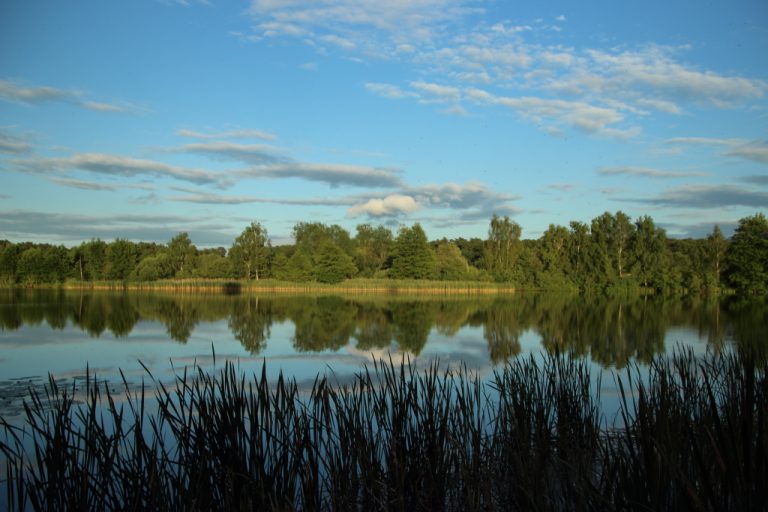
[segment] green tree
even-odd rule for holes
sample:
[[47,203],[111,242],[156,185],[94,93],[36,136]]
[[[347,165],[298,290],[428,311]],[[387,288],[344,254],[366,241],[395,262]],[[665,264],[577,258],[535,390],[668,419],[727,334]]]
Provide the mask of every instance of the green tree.
[[588,225],[582,222],[572,221],[569,226],[570,228],[569,232],[567,253],[569,258],[569,267],[571,270],[571,280],[578,284],[580,288],[585,289],[590,287],[592,279],[590,277],[589,272],[591,264],[592,243]]
[[598,268],[593,269],[594,273],[598,272],[602,274],[597,276],[598,280],[606,284],[611,284],[624,277],[627,267],[628,250],[633,233],[633,226],[627,215],[620,211],[613,215],[607,212],[592,220],[591,227],[591,245],[593,252],[592,257]]
[[395,243],[393,261],[389,276],[396,279],[429,279],[434,277],[436,268],[435,255],[420,224],[416,223],[411,228],[401,227]]
[[641,285],[648,288],[661,289],[665,287],[667,279],[668,253],[666,234],[662,228],[656,227],[654,221],[648,216],[643,216],[636,220],[632,243],[633,261],[631,268],[632,277]]
[[727,277],[729,284],[738,290],[753,293],[765,293],[768,289],[768,221],[764,215],[760,213],[753,216],[747,217],[740,220],[726,252],[727,272]]
[[330,241],[326,241],[317,251],[316,262],[314,266],[314,276],[318,282],[332,284],[339,283],[345,279],[353,276],[357,270],[351,257],[334,243]]
[[470,269],[467,261],[456,244],[445,240],[438,243],[435,253],[436,255],[436,278],[442,280],[463,280],[468,278],[470,274]]
[[80,245],[80,253],[82,257],[83,271],[83,278],[86,280],[100,280],[106,278],[106,268],[108,247],[107,243],[99,239],[92,239],[88,242],[85,242]]
[[134,270],[137,264],[138,257],[136,245],[130,241],[118,238],[107,246],[107,276],[109,279],[122,280],[127,280]]
[[195,271],[198,277],[213,278],[224,278],[231,277],[231,262],[224,256],[217,252],[204,252],[197,257],[197,267]]
[[317,222],[299,222],[294,226],[293,230],[296,248],[298,250],[305,250],[310,254],[324,243],[329,241],[333,243],[343,250],[346,254],[353,258],[355,257],[354,243],[347,231],[338,225],[333,225],[329,226],[325,224]]
[[498,281],[512,281],[515,277],[517,261],[522,248],[520,240],[522,230],[519,224],[510,220],[508,216],[501,218],[495,214],[491,218],[486,246],[485,259],[486,267]]
[[168,254],[164,253],[159,254],[146,257],[141,260],[136,267],[134,274],[139,281],[151,281],[168,278],[174,276],[174,271],[173,264]]
[[391,254],[393,241],[393,236],[391,231],[387,228],[383,226],[373,227],[369,224],[363,224],[356,226],[357,233],[355,239],[356,250],[355,253],[355,260],[361,275],[365,277],[372,277],[376,271],[384,268],[384,266]]
[[173,274],[178,277],[184,277],[192,275],[197,250],[191,241],[187,232],[181,232],[169,241],[168,246],[168,258]]
[[7,244],[0,252],[0,284],[14,284],[17,279],[17,265],[20,251],[18,245],[12,244]]
[[288,259],[287,270],[285,278],[290,281],[299,282],[307,282],[312,280],[314,276],[312,262],[309,256],[302,250],[298,250]]
[[728,246],[728,242],[722,233],[718,225],[715,225],[712,232],[707,236],[706,243],[706,257],[707,261],[706,278],[705,277],[708,288],[716,288],[720,286],[722,277],[725,258]]
[[248,280],[253,279],[259,280],[261,274],[266,273],[270,246],[266,229],[259,222],[252,222],[235,240],[229,252],[229,257],[233,263],[233,267],[238,277],[243,277]]

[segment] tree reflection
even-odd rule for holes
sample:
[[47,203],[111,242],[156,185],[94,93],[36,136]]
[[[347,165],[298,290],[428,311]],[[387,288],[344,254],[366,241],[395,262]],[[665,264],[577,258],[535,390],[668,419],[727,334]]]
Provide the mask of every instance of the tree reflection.
[[521,321],[520,310],[514,307],[516,302],[502,299],[498,299],[491,303],[486,312],[484,320],[484,337],[487,343],[490,360],[494,364],[502,363],[508,359],[519,354],[521,350],[519,338],[524,330],[524,325]]
[[298,351],[307,352],[317,352],[325,350],[336,350],[348,344],[350,337],[355,333],[357,308],[351,302],[335,296],[312,298],[301,298],[297,304],[291,306],[292,313],[290,317],[295,325],[294,346]]
[[356,324],[356,329],[354,335],[357,341],[356,346],[358,350],[365,351],[376,349],[386,348],[391,344],[393,337],[393,330],[391,317],[391,313],[380,306],[372,304],[361,304],[358,310]]
[[304,353],[342,349],[354,337],[357,349],[363,351],[388,348],[394,340],[401,350],[417,355],[423,352],[433,328],[444,337],[455,337],[464,327],[482,328],[490,361],[496,364],[520,354],[523,333],[537,332],[546,351],[587,357],[604,366],[623,367],[633,360],[647,362],[665,349],[664,343],[674,328],[690,329],[718,352],[734,342],[739,350],[755,352],[763,359],[768,358],[768,346],[764,326],[768,313],[768,302],[765,298],[709,297],[666,298],[661,296],[611,297],[605,295],[521,294],[493,297],[412,298],[375,296],[351,299],[334,296],[271,296],[208,294],[202,295],[131,292],[117,293],[70,292],[58,290],[2,289],[0,293],[0,330],[17,330],[25,325],[48,325],[52,330],[73,326],[97,338],[108,330],[117,337],[127,336],[140,321],[162,322],[169,338],[183,343],[190,339],[199,324],[227,319],[232,334],[250,353],[257,354],[265,349],[274,322],[291,322],[294,326],[293,348]]
[[166,331],[170,338],[183,343],[187,342],[199,320],[199,314],[195,306],[187,303],[181,303],[171,300],[166,299],[161,301],[158,307],[158,313],[163,323],[166,327]]
[[434,315],[433,304],[426,301],[415,301],[411,302],[394,302],[391,307],[394,338],[401,350],[406,351],[418,356],[426,343],[434,321]]
[[258,354],[266,348],[266,343],[270,336],[272,321],[272,316],[269,302],[258,297],[249,296],[234,302],[232,310],[228,320],[228,325],[234,337],[252,354]]

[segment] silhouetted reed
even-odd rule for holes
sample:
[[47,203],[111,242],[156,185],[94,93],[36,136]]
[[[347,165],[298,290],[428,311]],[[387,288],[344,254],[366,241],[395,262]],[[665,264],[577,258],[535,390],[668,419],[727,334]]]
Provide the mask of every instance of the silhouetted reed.
[[43,393],[33,391],[25,406],[25,423],[19,427],[3,421],[0,429],[5,501],[8,510],[36,509],[129,510],[640,510],[644,509],[754,510],[765,506],[768,456],[766,364],[734,352],[697,356],[688,351],[655,360],[646,371],[637,367],[616,376],[622,401],[616,420],[605,420],[596,389],[600,389],[586,362],[561,356],[516,358],[485,380],[466,369],[447,371],[434,364],[422,371],[405,362],[378,362],[356,375],[351,384],[335,384],[332,377],[318,377],[308,392],[283,377],[269,383],[266,371],[246,379],[230,362],[214,373],[198,368],[180,373],[172,385],[156,381],[147,370],[152,387],[130,388],[125,380],[123,393],[113,393],[105,383],[88,378],[82,403],[83,390],[62,387],[52,379]]

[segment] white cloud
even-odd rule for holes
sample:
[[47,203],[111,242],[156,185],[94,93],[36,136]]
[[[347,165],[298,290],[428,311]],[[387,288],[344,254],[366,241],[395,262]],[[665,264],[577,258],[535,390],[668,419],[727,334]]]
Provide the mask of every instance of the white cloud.
[[185,137],[207,140],[214,139],[230,139],[251,138],[271,141],[276,139],[276,136],[270,133],[261,130],[247,129],[236,129],[219,132],[206,133],[198,131],[186,129],[180,129],[176,131],[177,135]]
[[592,105],[585,102],[533,97],[513,97],[495,96],[485,91],[477,89],[472,89],[467,92],[469,98],[481,103],[505,106],[513,110],[523,117],[537,123],[546,123],[563,124],[588,133],[597,133],[614,136],[618,135],[622,136],[633,135],[634,131],[619,130],[615,128],[611,132],[608,128],[624,120],[623,115],[616,109]]
[[135,112],[138,108],[128,105],[99,102],[83,99],[84,94],[80,91],[67,90],[46,86],[28,86],[9,80],[0,79],[0,99],[12,102],[34,105],[57,102],[68,103],[90,110],[99,112],[118,113]]
[[721,138],[699,137],[675,137],[667,140],[666,143],[671,144],[689,144],[712,145],[721,145],[730,146],[744,143],[746,141],[742,139],[732,138]]
[[751,208],[768,208],[768,192],[756,192],[732,185],[698,185],[696,186],[679,187],[668,191],[657,198],[632,200],[636,202],[681,208],[697,208],[708,209],[724,207],[743,206]]
[[47,102],[64,101],[70,101],[78,96],[78,93],[50,87],[42,86],[24,86],[11,81],[0,79],[0,99],[17,102],[31,104],[38,104]]
[[454,87],[420,81],[415,81],[410,83],[410,86],[434,98],[436,97],[439,101],[457,101],[460,96],[460,91],[458,88]]
[[768,141],[760,141],[762,142],[757,142],[746,144],[736,147],[725,153],[726,156],[733,157],[740,157],[760,163],[768,163]]
[[365,84],[366,89],[376,95],[389,99],[402,99],[408,97],[414,97],[415,94],[403,91],[400,87],[394,85],[383,83],[372,83],[370,82]]
[[167,177],[199,184],[220,184],[226,181],[223,176],[203,170],[168,165],[163,163],[149,160],[131,158],[115,155],[96,153],[81,153],[63,158],[41,158],[12,161],[17,171],[40,174],[47,174],[52,171],[69,171],[78,170],[115,177],[128,177],[145,175],[163,178]]
[[0,153],[17,154],[27,153],[32,150],[32,145],[26,138],[11,134],[7,132],[0,127]]
[[320,35],[319,40],[326,43],[334,45],[346,50],[350,50],[355,49],[356,45],[353,41],[333,34],[321,36]]
[[395,194],[386,196],[382,199],[371,199],[364,203],[355,205],[349,208],[347,212],[349,216],[354,217],[364,214],[372,217],[387,216],[393,216],[405,213],[411,213],[419,209],[419,205],[413,197],[407,195]]
[[596,173],[606,176],[615,176],[619,175],[628,176],[635,176],[651,178],[670,178],[699,177],[708,176],[708,173],[683,171],[669,171],[652,168],[624,166],[622,167],[606,167],[598,169]]
[[682,112],[681,108],[673,102],[662,100],[646,98],[640,98],[635,101],[639,106],[648,108],[662,112],[673,114],[681,114]]
[[204,142],[187,144],[174,151],[201,154],[217,159],[243,162],[249,164],[265,164],[285,161],[286,157],[283,155],[272,146],[260,144],[240,144],[231,142],[216,141]]
[[616,87],[628,87],[632,89],[647,88],[670,98],[710,103],[723,107],[741,101],[762,97],[766,88],[766,82],[735,76],[726,76],[710,71],[700,71],[674,61],[666,48],[658,47],[650,47],[639,51],[627,51],[620,53],[610,53],[600,50],[591,50],[587,52],[596,68],[604,75],[610,77],[609,84]]
[[751,141],[739,138],[722,138],[700,137],[676,137],[666,140],[667,144],[697,145],[714,146],[725,146],[731,148],[722,155],[724,156],[741,158],[753,161],[759,163],[768,163],[768,140],[755,140]]
[[333,187],[344,185],[348,185],[364,187],[396,187],[402,184],[399,170],[340,164],[329,164],[289,162],[255,167],[236,173],[241,178],[255,178],[259,177],[274,178],[298,178],[313,181],[326,183]]

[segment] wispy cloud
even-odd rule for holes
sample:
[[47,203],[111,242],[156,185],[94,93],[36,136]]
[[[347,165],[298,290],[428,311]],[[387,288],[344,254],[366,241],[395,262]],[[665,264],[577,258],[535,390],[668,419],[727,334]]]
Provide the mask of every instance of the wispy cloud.
[[633,134],[631,129],[623,129],[613,126],[624,121],[624,116],[615,109],[593,105],[585,102],[533,97],[517,97],[497,96],[481,89],[469,89],[468,97],[478,103],[483,104],[498,105],[510,108],[521,116],[536,123],[553,123],[557,125],[565,125],[589,133],[596,133],[614,136],[618,136],[622,134],[629,136]]
[[731,149],[722,154],[727,157],[735,157],[749,160],[760,163],[768,163],[768,140],[750,140],[738,138],[721,138],[699,137],[677,137],[666,140],[667,144],[687,145],[723,146]]
[[638,167],[624,166],[622,167],[606,167],[597,169],[597,173],[604,176],[634,176],[650,178],[660,178],[664,179],[669,178],[699,177],[708,176],[708,173],[687,171],[672,171],[643,167]]
[[391,84],[381,83],[366,83],[365,85],[366,89],[376,95],[389,99],[403,99],[409,97],[415,97],[418,95],[404,91],[399,87]]
[[459,20],[468,13],[477,9],[464,7],[461,0],[422,0],[409,2],[401,1],[382,2],[350,0],[323,0],[316,2],[305,0],[282,2],[271,0],[252,0],[249,12],[255,23],[255,37],[300,37],[314,41],[318,45],[324,43],[339,46],[346,50],[356,48],[368,54],[388,54],[404,44],[423,43],[433,40],[439,36],[445,25]]
[[430,100],[443,102],[448,101],[455,102],[459,100],[460,96],[460,92],[459,88],[455,87],[420,81],[410,82],[410,86],[426,95]]
[[188,232],[194,243],[201,246],[230,245],[234,238],[232,231],[237,231],[230,220],[218,221],[209,217],[197,217],[166,215],[79,215],[26,210],[1,210],[0,215],[0,229],[9,239],[52,242],[74,245],[92,238],[100,238],[106,240],[122,238],[138,241],[165,243],[180,232]]
[[203,132],[187,129],[180,129],[175,132],[179,136],[204,140],[223,139],[247,139],[251,138],[270,141],[277,139],[275,135],[266,131],[251,129],[236,129],[217,132]]
[[80,91],[67,90],[48,86],[27,86],[11,80],[0,79],[0,99],[7,101],[32,105],[57,102],[62,103],[69,103],[92,111],[112,113],[129,113],[139,111],[137,107],[126,104],[99,102],[84,98],[85,94]]
[[657,198],[641,199],[628,199],[634,202],[679,208],[698,208],[707,209],[740,206],[755,208],[768,208],[768,192],[757,192],[732,185],[698,185],[675,188],[667,191]]
[[364,187],[397,187],[402,185],[401,172],[395,169],[339,164],[289,162],[255,167],[236,173],[242,178],[298,178],[310,181],[322,182],[334,187],[345,185]]
[[750,176],[743,176],[740,180],[744,182],[762,186],[768,186],[768,175],[752,175]]
[[703,145],[726,146],[732,146],[746,143],[745,139],[733,138],[723,138],[701,137],[676,137],[665,140],[667,144],[684,144]]
[[100,182],[89,181],[70,178],[50,177],[48,181],[64,186],[83,190],[102,191],[115,191],[123,189],[153,190],[154,186],[147,184],[112,184]]
[[273,147],[268,145],[258,144],[241,144],[230,142],[216,141],[187,144],[174,151],[201,154],[216,159],[221,160],[242,162],[248,164],[266,164],[286,161],[288,158]]
[[11,161],[15,169],[22,172],[47,175],[54,171],[83,171],[113,177],[121,177],[150,176],[158,178],[170,178],[200,184],[213,184],[220,185],[226,182],[226,178],[222,175],[199,169],[191,169],[149,160],[131,158],[115,155],[96,153],[80,153],[64,158],[38,158]]
[[760,141],[758,142],[750,143],[735,147],[725,153],[725,156],[743,158],[760,163],[768,163],[768,141]]
[[16,155],[30,152],[33,147],[27,138],[17,135],[9,133],[0,126],[0,153],[12,154]]
[[276,204],[302,206],[348,206],[353,204],[357,199],[352,197],[332,198],[305,198],[301,199],[281,198],[270,198],[242,195],[235,196],[210,193],[203,193],[195,191],[184,191],[189,193],[182,195],[168,197],[171,201],[201,204],[222,205],[259,204]]

